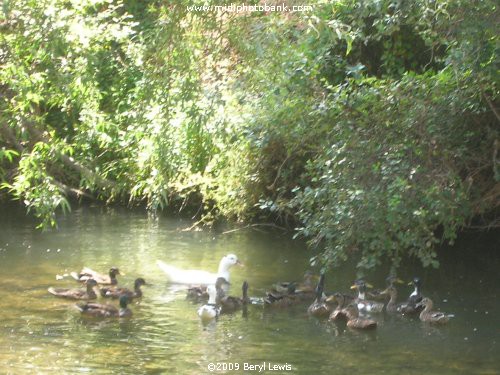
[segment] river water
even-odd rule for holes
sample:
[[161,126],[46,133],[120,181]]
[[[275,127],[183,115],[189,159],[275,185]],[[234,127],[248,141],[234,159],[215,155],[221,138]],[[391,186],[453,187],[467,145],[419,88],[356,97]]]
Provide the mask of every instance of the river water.
[[[203,325],[196,314],[198,305],[186,300],[184,290],[168,284],[164,275],[155,264],[157,258],[180,267],[215,271],[222,256],[234,252],[247,266],[231,269],[232,294],[238,294],[243,281],[248,280],[250,295],[260,297],[277,280],[301,280],[312,254],[301,241],[293,240],[289,234],[256,230],[241,230],[223,234],[210,231],[184,231],[193,223],[177,218],[152,218],[142,211],[83,207],[60,219],[58,230],[40,232],[22,209],[3,207],[0,220],[0,373],[13,374],[85,373],[100,374],[173,374],[244,373],[257,373],[264,362],[266,374],[500,374],[499,261],[500,238],[496,234],[464,236],[452,247],[440,249],[441,269],[421,269],[417,263],[404,263],[398,276],[408,281],[418,274],[423,280],[423,293],[435,301],[436,307],[456,315],[446,327],[432,327],[413,319],[382,315],[377,317],[380,326],[373,332],[356,332],[345,327],[308,317],[306,304],[287,309],[268,310],[259,305],[250,305],[247,314],[237,313],[221,316],[215,324]],[[119,283],[130,287],[136,277],[143,276],[147,282],[142,300],[131,305],[134,314],[131,319],[96,319],[82,318],[72,302],[56,298],[47,292],[48,287],[76,287],[76,282],[69,278],[56,281],[56,276],[80,270],[84,265],[104,272],[113,264],[126,274],[119,278]],[[356,275],[354,267],[349,264],[326,275],[326,287],[332,291],[348,291]],[[369,282],[382,287],[387,270],[383,268],[365,277]],[[403,285],[398,289],[402,300],[412,291]],[[209,363],[215,363],[221,371],[209,372]],[[282,371],[269,369],[274,366],[284,366]]]

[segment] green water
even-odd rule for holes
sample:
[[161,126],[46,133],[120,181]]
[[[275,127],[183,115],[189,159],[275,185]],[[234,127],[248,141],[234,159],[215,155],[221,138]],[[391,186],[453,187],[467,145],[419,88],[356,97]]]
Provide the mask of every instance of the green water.
[[[289,235],[248,230],[225,233],[182,231],[192,223],[183,220],[162,217],[154,219],[139,211],[82,208],[61,219],[59,230],[45,233],[35,230],[33,221],[26,217],[22,210],[3,208],[0,220],[0,373],[13,374],[85,373],[102,374],[208,374],[208,363],[224,363],[228,366],[239,367],[239,371],[215,371],[211,373],[242,373],[242,366],[266,364],[266,374],[500,374],[499,267],[499,238],[494,236],[464,238],[453,248],[443,249],[441,270],[422,270],[417,265],[405,264],[398,275],[409,281],[417,272],[424,281],[424,294],[432,298],[440,309],[457,315],[446,327],[430,327],[417,320],[380,316],[378,329],[371,333],[351,331],[345,327],[310,318],[306,314],[307,304],[284,310],[268,311],[257,305],[249,306],[247,316],[240,312],[223,316],[214,324],[203,326],[196,313],[197,305],[186,300],[184,291],[170,287],[163,274],[154,264],[157,259],[183,267],[216,270],[220,257],[229,252],[237,254],[247,267],[232,269],[232,294],[237,294],[244,279],[249,281],[251,295],[260,297],[273,282],[300,278],[311,254],[301,242],[292,240]],[[55,277],[88,266],[100,271],[106,271],[113,264],[127,273],[118,280],[123,285],[131,286],[135,278],[141,276],[148,282],[141,301],[132,305],[133,319],[83,319],[70,301],[58,299],[47,293],[48,286],[73,287],[76,283],[69,278],[57,281]],[[356,275],[351,265],[326,275],[327,290],[347,291]],[[386,269],[366,276],[374,284],[383,285]],[[269,364],[291,365],[291,371],[269,371]],[[400,294],[404,299],[410,292],[409,287],[400,287]]]

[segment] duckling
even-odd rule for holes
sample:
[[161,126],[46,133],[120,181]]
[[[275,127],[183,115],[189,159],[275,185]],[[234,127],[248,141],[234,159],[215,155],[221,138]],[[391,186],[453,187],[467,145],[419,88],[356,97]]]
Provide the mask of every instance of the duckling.
[[203,285],[193,285],[188,288],[186,298],[195,302],[199,302],[204,300],[208,300],[208,298],[207,287]]
[[93,279],[89,279],[85,282],[86,286],[86,290],[76,289],[54,288],[52,287],[48,288],[48,292],[58,297],[70,299],[81,300],[87,300],[96,299],[97,295],[93,288],[97,286],[97,282]]
[[365,297],[367,284],[363,280],[360,279],[356,280],[354,285],[351,286],[351,289],[358,289],[357,306],[359,311],[369,313],[374,312],[379,313],[377,312],[382,312],[384,307],[384,303],[377,302],[369,300],[368,301]]
[[344,309],[348,318],[347,327],[357,329],[373,329],[377,327],[377,322],[371,319],[363,318],[359,318],[359,312],[358,308],[356,304],[350,304]]
[[354,296],[344,294],[340,293],[335,293],[327,298],[326,301],[328,303],[332,302],[336,302],[337,306],[334,311],[330,314],[328,319],[331,321],[334,321],[348,318],[348,313],[345,309],[348,305],[354,303],[356,299]]
[[127,307],[128,301],[128,296],[124,295],[120,297],[119,302],[120,308],[107,304],[92,303],[88,303],[81,305],[75,305],[76,307],[81,313],[83,315],[98,317],[129,317],[132,315],[132,311]]
[[249,303],[248,292],[248,284],[245,280],[242,285],[242,297],[229,296],[225,296],[222,286],[226,281],[222,278],[218,278],[216,283],[217,297],[217,305],[219,305],[221,309],[220,313],[223,314],[231,313],[241,308],[245,305]]
[[217,295],[217,291],[215,285],[208,285],[207,290],[209,297],[208,303],[202,306],[198,310],[198,314],[202,321],[208,321],[212,320],[216,318],[220,315],[221,308],[216,303]]
[[314,302],[308,307],[308,314],[318,317],[325,317],[329,316],[332,310],[332,306],[326,302],[326,301],[323,297],[325,275],[322,273],[320,277],[319,281],[316,287],[316,298]]
[[146,285],[145,279],[141,278],[137,278],[134,283],[134,289],[133,291],[127,288],[101,288],[100,290],[101,296],[116,299],[120,298],[120,296],[125,295],[131,300],[134,298],[142,298],[142,293],[141,286]]
[[418,303],[422,301],[421,287],[422,285],[421,279],[419,277],[415,277],[408,285],[414,285],[414,290],[407,299],[406,303],[402,303],[398,308],[398,312],[405,314],[411,315],[412,314],[416,314],[422,312],[423,305],[417,306]]
[[108,275],[102,274],[95,271],[85,266],[79,274],[75,272],[71,272],[71,276],[78,281],[83,282],[91,278],[95,280],[98,284],[107,285],[116,285],[117,283],[116,275],[120,275],[120,270],[116,267],[111,267]]
[[436,324],[446,324],[450,318],[455,316],[452,314],[446,314],[442,312],[432,311],[433,303],[431,299],[427,298],[424,298],[415,306],[420,307],[424,307],[424,311],[421,311],[419,317],[421,321]]

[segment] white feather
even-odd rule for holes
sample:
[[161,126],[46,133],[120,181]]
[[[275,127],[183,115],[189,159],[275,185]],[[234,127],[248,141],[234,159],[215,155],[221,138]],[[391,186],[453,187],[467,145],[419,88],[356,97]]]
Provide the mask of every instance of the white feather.
[[230,278],[229,269],[236,264],[240,264],[235,254],[229,254],[221,259],[217,273],[213,273],[203,270],[184,270],[167,264],[159,260],[157,262],[158,267],[166,274],[168,279],[173,283],[182,284],[197,284],[206,285],[215,284],[217,277],[224,277],[228,283]]

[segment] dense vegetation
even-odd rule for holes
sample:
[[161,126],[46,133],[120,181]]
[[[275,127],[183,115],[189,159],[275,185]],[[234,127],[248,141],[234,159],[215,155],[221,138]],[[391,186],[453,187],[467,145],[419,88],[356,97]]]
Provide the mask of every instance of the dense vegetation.
[[405,256],[416,256],[426,265],[437,266],[435,244],[453,240],[461,228],[499,226],[500,186],[498,4],[493,0],[339,1],[312,1],[313,11],[295,13],[191,11],[186,7],[198,2],[179,0],[172,2],[121,0],[5,0],[0,15],[0,172],[4,199],[18,198],[40,221],[41,228],[56,225],[56,211],[68,211],[77,199],[147,205],[149,210],[172,209],[193,213],[201,226],[222,219],[240,222],[273,222],[291,227],[321,250],[313,261],[333,267],[349,257],[357,257],[360,269],[373,267],[388,258],[396,267]]

